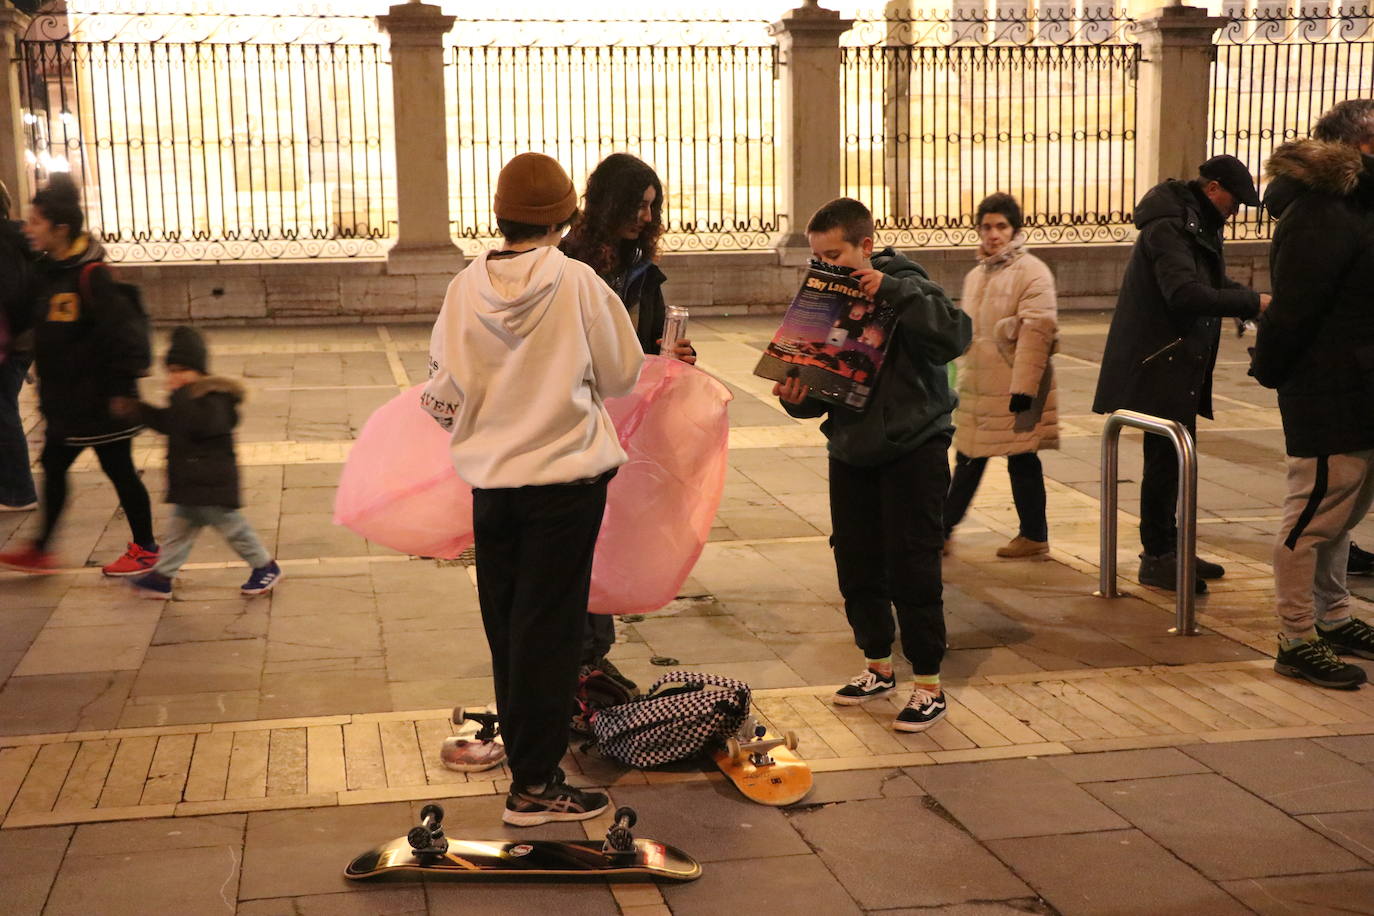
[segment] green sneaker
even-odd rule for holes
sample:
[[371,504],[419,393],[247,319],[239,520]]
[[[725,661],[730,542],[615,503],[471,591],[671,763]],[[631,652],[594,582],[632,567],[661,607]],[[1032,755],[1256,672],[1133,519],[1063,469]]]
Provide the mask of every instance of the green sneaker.
[[1274,667],[1277,673],[1289,677],[1306,680],[1319,686],[1340,689],[1355,689],[1367,681],[1367,676],[1363,669],[1355,665],[1342,662],[1324,639],[1309,641],[1292,648],[1285,648],[1281,639]]
[[1374,659],[1374,628],[1359,618],[1353,618],[1346,623],[1333,629],[1323,629],[1319,631],[1322,639],[1329,643],[1337,655],[1353,655],[1367,659]]

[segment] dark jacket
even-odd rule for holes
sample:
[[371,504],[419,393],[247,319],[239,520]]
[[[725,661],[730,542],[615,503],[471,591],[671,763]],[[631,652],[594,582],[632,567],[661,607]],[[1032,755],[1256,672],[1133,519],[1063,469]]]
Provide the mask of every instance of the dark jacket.
[[1251,373],[1266,387],[1277,388],[1288,454],[1302,458],[1374,449],[1374,158],[1341,144],[1304,140],[1282,144],[1266,164],[1270,180],[1265,203],[1278,222],[1270,251],[1273,300],[1260,321]]
[[218,376],[206,376],[173,391],[168,407],[159,408],[140,402],[140,417],[143,423],[167,436],[167,502],[184,506],[238,508],[241,504],[233,431],[238,422],[237,406],[245,397],[243,386],[232,379]]
[[115,396],[137,397],[137,379],[147,372],[150,360],[146,321],[137,304],[118,290],[109,269],[103,265],[90,272],[90,297],[81,295],[80,278],[85,265],[104,261],[100,243],[82,234],[65,260],[40,262],[39,294],[33,315],[35,364],[39,380],[40,407],[48,423],[48,432],[73,445],[93,445],[134,436],[142,427],[111,415],[108,402]]
[[864,467],[883,465],[908,454],[933,437],[953,430],[952,413],[958,399],[949,387],[945,365],[962,354],[972,341],[972,322],[968,315],[952,303],[942,288],[931,280],[923,268],[889,247],[872,257],[873,266],[885,274],[877,298],[896,307],[900,314],[869,402],[863,413],[808,397],[801,405],[781,402],[790,415],[803,418],[828,415],[821,428],[829,441],[830,456],[847,464]]
[[1098,414],[1125,408],[1193,425],[1198,415],[1211,419],[1212,373],[1219,347],[1221,317],[1253,318],[1259,311],[1259,295],[1226,277],[1221,232],[1224,220],[1193,182],[1166,181],[1147,192],[1135,210],[1135,224],[1140,231],[1126,269],[1108,334],[1093,407]]
[[635,325],[636,335],[645,354],[656,355],[660,353],[659,339],[662,334],[666,313],[666,306],[662,290],[666,277],[656,264],[646,260],[633,265],[620,275],[604,278],[629,310],[638,305],[638,316]]
[[23,232],[21,222],[0,219],[0,361],[7,353],[26,354],[32,349],[32,330],[37,274],[36,259]]

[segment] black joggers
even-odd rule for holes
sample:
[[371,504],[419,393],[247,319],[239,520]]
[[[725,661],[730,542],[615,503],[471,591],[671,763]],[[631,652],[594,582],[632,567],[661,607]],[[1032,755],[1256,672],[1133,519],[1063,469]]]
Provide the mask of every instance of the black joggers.
[[[1006,456],[1014,506],[1018,514],[1020,536],[1035,542],[1048,542],[1046,495],[1041,461],[1035,451]],[[988,461],[987,457],[971,457],[956,452],[956,465],[944,510],[944,521],[947,539],[964,517],[981,480]]]
[[[1140,491],[1140,535],[1144,553],[1151,556],[1159,556],[1176,550],[1178,537],[1177,527],[1178,463],[1177,454],[1170,440],[1160,435],[1144,434],[1143,439],[1143,466]],[[1196,423],[1186,425],[1196,443]]]
[[899,459],[877,467],[859,467],[831,459],[828,466],[834,551],[839,585],[856,643],[868,659],[888,657],[900,624],[902,648],[916,675],[938,675],[946,646],[946,633],[942,596],[943,509],[950,478],[947,455],[951,437],[941,434]]
[[[114,486],[131,531],[132,540],[147,550],[157,549],[153,534],[150,498],[133,462],[131,437],[92,446],[102,470]],[[47,441],[41,454],[40,462],[44,471],[43,490],[43,524],[37,543],[40,549],[47,550],[64,509],[68,493],[68,470],[87,446],[65,444],[62,440],[54,438]]]
[[473,489],[473,512],[478,589],[482,618],[491,653],[495,695],[513,783],[517,787],[538,786],[550,780],[568,747],[570,716],[583,640],[594,550],[604,511],[611,471],[592,482],[493,489]]

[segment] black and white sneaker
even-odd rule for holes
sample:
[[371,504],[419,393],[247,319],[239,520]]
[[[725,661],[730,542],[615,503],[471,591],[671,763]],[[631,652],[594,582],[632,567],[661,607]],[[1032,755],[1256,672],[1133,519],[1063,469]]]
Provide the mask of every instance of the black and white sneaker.
[[916,687],[906,705],[898,714],[893,725],[894,729],[905,732],[921,732],[931,727],[947,714],[947,703],[943,692],[935,693],[921,687]]
[[857,705],[885,695],[896,689],[895,675],[883,675],[869,668],[845,685],[837,690],[832,699],[836,705]]
[[1366,672],[1358,666],[1341,661],[1325,638],[1320,638],[1310,642],[1304,642],[1292,648],[1285,647],[1281,638],[1274,666],[1275,671],[1284,676],[1306,680],[1318,686],[1337,689],[1356,689],[1368,680]]
[[607,794],[576,788],[566,783],[564,774],[560,768],[552,779],[538,792],[512,786],[505,805],[502,818],[505,824],[522,827],[535,826],[556,821],[579,821],[593,818],[605,811],[609,804]]
[[1337,655],[1353,655],[1367,659],[1374,659],[1374,628],[1360,618],[1352,618],[1346,623],[1336,628],[1319,630],[1322,639],[1329,644]]
[[254,596],[270,592],[280,580],[283,574],[277,562],[273,560],[266,565],[252,570],[249,578],[241,587],[241,593],[245,595]]

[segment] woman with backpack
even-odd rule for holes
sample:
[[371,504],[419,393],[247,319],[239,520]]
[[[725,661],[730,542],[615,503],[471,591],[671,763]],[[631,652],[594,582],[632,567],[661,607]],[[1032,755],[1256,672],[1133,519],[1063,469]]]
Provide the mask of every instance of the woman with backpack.
[[33,198],[24,230],[33,248],[43,254],[32,321],[40,409],[46,421],[46,439],[40,462],[44,471],[42,525],[38,539],[23,547],[0,554],[0,564],[29,573],[50,572],[58,565],[50,544],[67,499],[67,471],[86,447],[94,448],[102,470],[114,485],[132,534],[126,553],[102,568],[108,576],[131,576],[150,570],[158,558],[158,546],[153,536],[150,499],[133,463],[132,440],[143,428],[137,422],[121,419],[110,408],[115,399],[137,397],[137,379],[147,372],[150,358],[146,319],[135,297],[119,288],[104,261],[104,252],[98,241],[83,231],[84,219],[78,189],[68,174],[59,173]]

